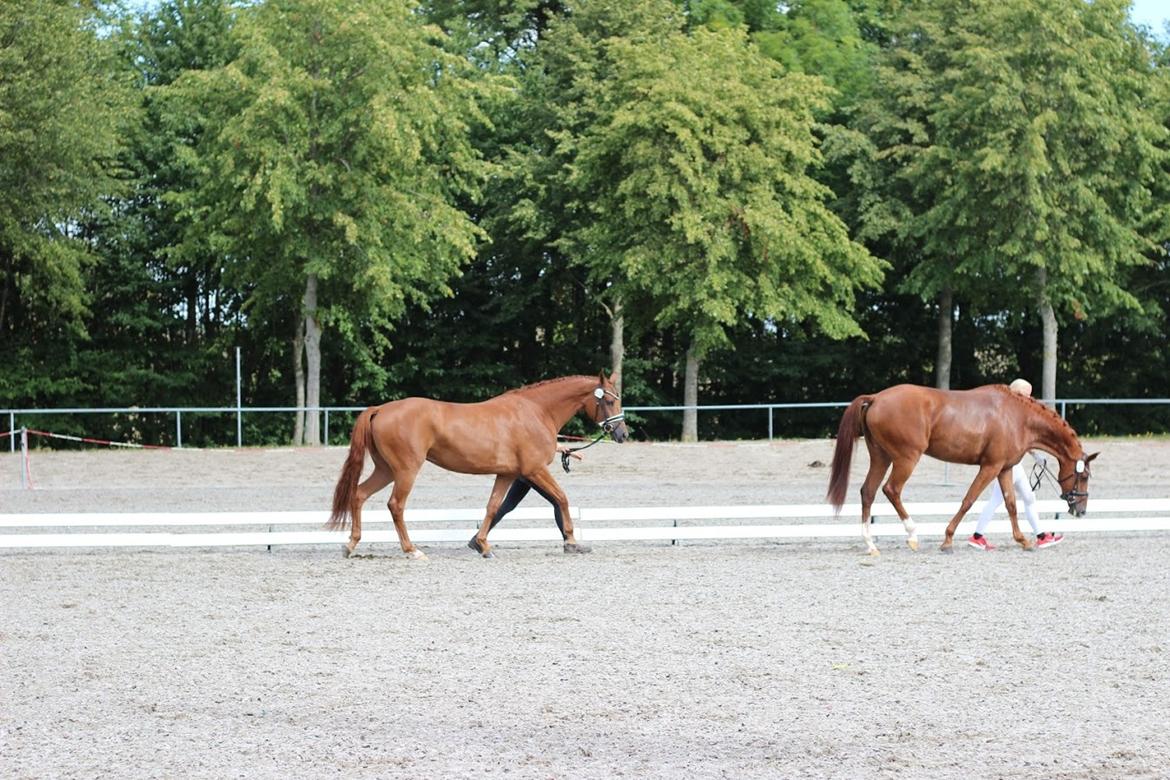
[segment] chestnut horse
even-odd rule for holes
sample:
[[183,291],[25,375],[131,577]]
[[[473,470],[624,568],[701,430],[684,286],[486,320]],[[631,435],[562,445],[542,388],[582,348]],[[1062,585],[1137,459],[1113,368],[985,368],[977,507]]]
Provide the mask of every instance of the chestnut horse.
[[955,529],[980,494],[997,477],[1005,499],[1015,541],[1026,550],[1032,545],[1019,530],[1011,469],[1031,448],[1050,452],[1059,462],[1058,482],[1072,515],[1084,515],[1088,500],[1089,463],[1099,454],[1086,455],[1075,432],[1054,410],[1032,398],[1012,393],[1006,385],[990,385],[964,391],[947,391],[921,386],[903,384],[854,399],[841,418],[833,459],[827,499],[839,513],[844,502],[855,440],[864,435],[870,458],[869,470],[861,488],[863,535],[870,555],[879,554],[870,534],[870,511],[879,484],[892,464],[892,472],[882,489],[904,524],[910,548],[917,550],[916,526],[901,502],[901,492],[923,453],[946,462],[979,465],[979,471],[947,527],[941,550],[950,553]]
[[[554,502],[563,517],[564,552],[585,552],[576,540],[566,496],[547,469],[557,450],[557,434],[573,415],[583,411],[620,443],[628,437],[614,378],[598,377],[574,376],[552,379],[515,389],[480,403],[450,403],[415,396],[367,408],[357,418],[351,436],[351,446],[335,489],[329,528],[344,528],[352,516],[351,534],[344,553],[349,556],[361,539],[361,509],[368,497],[394,482],[388,505],[403,552],[412,558],[426,558],[411,542],[403,518],[407,499],[423,462],[429,461],[456,473],[497,475],[483,522],[470,545],[487,557],[492,557],[486,535],[509,487],[519,477]],[[373,460],[374,471],[359,484],[367,451]]]

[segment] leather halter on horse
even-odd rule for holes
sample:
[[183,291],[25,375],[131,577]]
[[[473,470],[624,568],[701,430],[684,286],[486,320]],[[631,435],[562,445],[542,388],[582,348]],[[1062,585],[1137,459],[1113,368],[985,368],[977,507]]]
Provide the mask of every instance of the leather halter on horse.
[[[612,410],[612,403],[607,396],[611,396],[620,403],[620,396],[604,387],[599,386],[592,392],[597,401],[597,415],[594,420],[603,430],[588,444],[578,447],[567,449],[561,452],[562,467],[566,473],[570,472],[570,457],[573,453],[589,448],[613,431],[615,425],[624,419],[624,411],[612,416],[607,413]],[[607,415],[602,419],[602,415]]]
[[1073,478],[1072,488],[1064,490],[1062,481],[1048,468],[1047,463],[1037,463],[1033,470],[1032,487],[1033,491],[1038,489],[1043,476],[1047,476],[1052,483],[1061,491],[1058,497],[1068,504],[1070,514],[1075,514],[1077,501],[1082,498],[1088,499],[1088,491],[1079,489],[1083,482],[1087,482],[1087,474],[1088,468],[1084,459],[1077,459],[1074,473],[1069,475],[1065,479]]

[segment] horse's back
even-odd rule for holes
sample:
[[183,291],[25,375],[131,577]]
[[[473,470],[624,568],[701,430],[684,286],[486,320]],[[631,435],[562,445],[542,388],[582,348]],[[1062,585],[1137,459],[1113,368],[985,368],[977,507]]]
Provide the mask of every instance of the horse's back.
[[539,441],[544,430],[531,430],[532,411],[523,397],[509,397],[505,395],[474,403],[461,403],[435,400],[423,397],[410,397],[386,403],[376,409],[373,424],[377,449],[391,464],[430,461],[446,469],[463,473],[515,473],[527,465],[527,459],[520,456],[520,451],[534,446],[539,448],[538,458],[550,457],[555,445],[555,430],[547,436],[548,442]]
[[989,438],[1001,436],[1007,422],[1002,413],[1006,387],[989,385],[967,390],[947,390],[917,385],[903,384],[890,387],[874,395],[865,418],[866,430],[876,443],[888,450],[917,451],[947,461],[973,463],[980,458]]

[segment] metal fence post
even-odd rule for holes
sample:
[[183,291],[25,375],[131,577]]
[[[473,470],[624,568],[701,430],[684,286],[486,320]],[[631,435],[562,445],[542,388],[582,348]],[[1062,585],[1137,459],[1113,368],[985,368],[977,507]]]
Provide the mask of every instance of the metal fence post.
[[176,444],[177,448],[182,448],[181,419],[182,410],[176,409]]
[[16,448],[15,419],[15,414],[11,411],[9,414],[9,430],[12,434],[10,437],[10,452],[15,452]]
[[773,440],[773,414],[774,408],[770,406],[768,408],[768,438],[770,442]]
[[20,464],[21,476],[20,474],[21,489],[28,489],[29,485],[28,475],[30,474],[28,466],[28,447],[27,428],[22,426],[20,434],[21,442],[21,455]]
[[240,348],[236,346],[236,396],[237,418],[237,447],[242,447],[242,416],[243,412],[241,398],[241,386],[242,382],[241,377],[241,357]]
[[323,438],[324,446],[329,446],[329,410],[327,407],[324,411],[324,436]]

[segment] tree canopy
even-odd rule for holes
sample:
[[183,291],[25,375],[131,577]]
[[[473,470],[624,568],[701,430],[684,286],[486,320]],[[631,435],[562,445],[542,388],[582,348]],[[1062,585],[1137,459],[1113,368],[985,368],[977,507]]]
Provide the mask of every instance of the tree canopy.
[[[739,0],[162,0],[143,11],[75,0],[0,3],[0,360],[0,407],[214,405],[234,402],[234,348],[243,354],[246,405],[357,406],[412,394],[473,401],[530,381],[620,366],[626,405],[842,400],[903,381],[966,387],[1026,375],[1048,396],[1165,396],[1170,360],[1163,333],[1170,306],[1170,54],[1160,33],[1134,27],[1122,0],[797,0],[784,4]],[[642,414],[638,436],[761,436],[763,424],[742,413],[689,416]],[[1166,431],[1170,409],[1076,409],[1079,431]],[[318,415],[257,421],[248,439],[319,441]],[[125,414],[99,423],[121,436],[163,442],[174,436],[165,420]],[[817,436],[832,430],[832,410],[776,419],[779,432]],[[190,421],[185,441],[226,441],[211,416]]]

